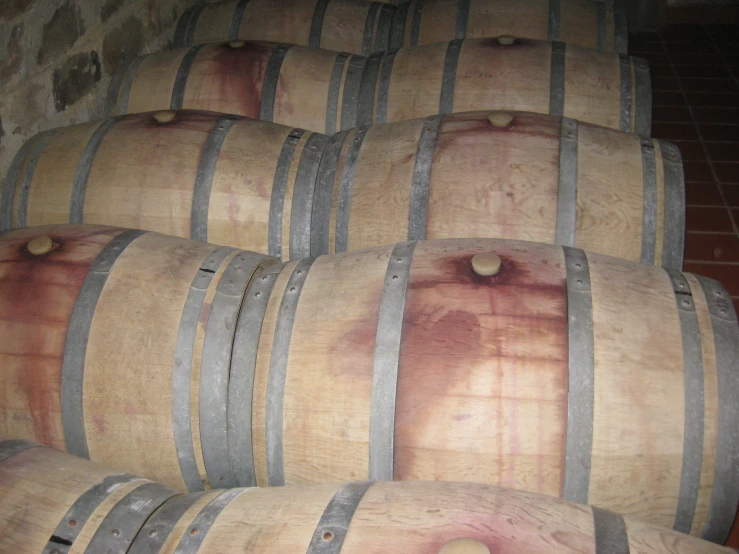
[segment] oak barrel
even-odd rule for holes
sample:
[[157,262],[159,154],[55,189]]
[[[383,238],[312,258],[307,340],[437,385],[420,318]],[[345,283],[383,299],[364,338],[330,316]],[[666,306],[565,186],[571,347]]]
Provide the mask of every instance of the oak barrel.
[[313,205],[311,242],[313,255],[361,249],[404,240],[490,236],[572,246],[646,263],[681,269],[685,226],[685,191],[681,157],[676,145],[559,117],[524,112],[471,112],[445,115],[353,129],[334,136],[322,159]]
[[378,53],[365,57],[285,44],[237,41],[227,44],[198,46],[145,56],[124,67],[111,82],[108,101],[108,115],[167,109],[196,109],[236,114],[331,134],[343,129],[447,113],[480,110],[517,110],[560,115],[649,137],[651,125],[651,88],[648,65],[642,59],[552,42],[502,37],[494,38],[457,40]]
[[[144,229],[263,252],[274,251],[277,257],[303,257],[309,255],[309,241],[311,206],[319,163],[329,137],[299,129],[236,116],[194,111],[164,111],[130,115],[55,129],[35,136],[21,148],[10,168],[0,208],[0,229],[52,223],[76,223],[107,224]],[[290,244],[290,229],[295,236]]]
[[629,552],[633,554],[729,554],[733,550],[598,508],[568,503],[551,497],[485,485],[443,482],[357,482],[267,489],[245,488],[176,495],[173,490],[34,443],[16,440],[0,441],[0,550],[19,553],[57,552],[149,554],[179,553],[228,554],[247,550],[251,553],[374,553],[405,552],[411,554],[619,554]]
[[[739,330],[729,294],[713,280],[564,247],[491,239],[420,241],[280,264],[251,255],[248,276],[236,281],[239,291],[226,302],[218,293],[233,263],[224,258],[215,274],[209,259],[222,249],[148,232],[126,247],[116,229],[52,226],[11,231],[0,237],[0,343],[2,351],[0,434],[51,444],[180,489],[374,480],[446,480],[475,482],[526,490],[610,509],[722,543],[729,533],[739,499],[739,442],[737,438]],[[37,243],[58,245],[46,254]],[[213,278],[206,292],[198,283]]]
[[271,123],[204,112],[164,111],[72,126],[35,136],[20,150],[11,167],[0,209],[0,229],[49,223],[102,223],[139,228],[257,251],[285,260],[377,246],[408,239],[492,236],[561,244],[679,269],[682,265],[685,218],[685,198],[680,152],[671,144],[558,117],[530,113],[484,112],[453,114],[367,127],[329,137]]
[[628,36],[625,13],[611,3],[582,0],[418,0],[401,3],[397,8],[386,3],[363,0],[249,0],[232,0],[193,6],[180,17],[174,39],[175,47],[239,39],[284,42],[365,55],[378,51],[463,38],[478,38],[505,35],[544,40],[560,40],[569,44],[611,52],[626,53]]

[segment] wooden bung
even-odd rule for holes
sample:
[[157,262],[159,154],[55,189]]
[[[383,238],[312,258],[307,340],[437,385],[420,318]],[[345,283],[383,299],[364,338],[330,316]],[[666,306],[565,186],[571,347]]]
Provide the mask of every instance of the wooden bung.
[[515,42],[515,37],[510,35],[503,35],[497,37],[497,40],[499,44],[508,46],[509,45],[513,45]]
[[478,540],[469,538],[455,538],[443,544],[439,550],[438,554],[490,554],[490,549],[485,544]]
[[474,272],[481,276],[493,276],[499,273],[501,266],[501,260],[495,253],[481,253],[475,255],[471,261]]
[[46,254],[52,250],[54,246],[54,244],[51,238],[47,236],[40,236],[36,237],[28,242],[27,247],[28,252],[34,255],[38,256]]
[[176,116],[176,112],[170,110],[155,112],[152,117],[159,123],[165,124],[173,121]]
[[[11,230],[0,237],[0,391],[0,435],[42,442],[157,481],[177,490],[373,481],[448,480],[511,487],[587,503],[718,542],[729,534],[739,497],[731,456],[739,448],[731,409],[739,394],[739,383],[733,376],[739,329],[728,291],[712,280],[567,247],[487,238],[414,241],[280,264],[268,256],[165,235],[98,226],[61,225]],[[473,259],[493,253],[502,261],[494,278],[482,277],[473,270]],[[45,235],[61,245],[44,256],[28,256],[25,245]],[[456,538],[480,538],[457,531],[433,547]]]
[[493,112],[488,115],[488,119],[493,126],[497,128],[501,128],[506,127],[513,121],[514,117],[513,113],[505,112]]

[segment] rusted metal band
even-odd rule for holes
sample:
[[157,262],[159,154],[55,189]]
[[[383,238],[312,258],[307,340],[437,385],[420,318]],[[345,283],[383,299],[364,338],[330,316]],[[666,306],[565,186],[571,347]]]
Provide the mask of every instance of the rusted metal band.
[[374,35],[374,31],[377,14],[382,4],[380,1],[373,1],[370,5],[365,19],[365,23],[363,35],[362,52],[362,56],[369,56],[372,52],[372,44]]
[[244,12],[250,0],[239,0],[239,1],[234,10],[231,21],[229,29],[229,41],[231,41],[239,39],[240,30],[243,18]]
[[323,153],[330,140],[328,136],[317,133],[313,133],[307,140],[302,152],[297,171],[292,200],[290,223],[290,259],[297,259],[310,256],[311,234],[311,221],[313,210],[313,201],[317,177]]
[[600,1],[595,3],[596,5],[597,33],[597,49],[600,51],[606,51],[606,34],[607,30],[606,23],[606,7],[605,3]]
[[46,446],[30,441],[19,439],[10,439],[0,442],[0,462],[24,450],[41,447],[47,448]]
[[594,410],[594,343],[593,314],[590,275],[588,261],[586,255],[582,250],[563,246],[566,268],[569,360],[568,395],[568,413],[566,439],[566,450],[563,491],[562,496],[566,500],[583,504],[588,504],[592,453]]
[[320,48],[322,29],[326,10],[330,0],[319,0],[316,4],[312,18],[309,39],[309,46],[312,48]]
[[363,57],[354,55],[350,58],[347,72],[344,84],[344,90],[342,100],[342,106],[340,130],[350,129],[357,126],[359,105],[360,88],[367,59]]
[[206,242],[208,238],[208,227],[209,207],[213,178],[220,151],[228,133],[235,123],[243,117],[234,115],[225,115],[218,119],[211,130],[201,152],[192,196],[190,231],[191,239]]
[[101,482],[94,485],[79,497],[67,511],[52,534],[44,549],[42,554],[67,554],[71,549],[80,532],[98,506],[116,490],[125,484],[140,478],[131,474],[116,474],[105,477]]
[[176,547],[175,554],[194,554],[198,553],[211,527],[217,518],[230,502],[240,495],[249,492],[242,489],[231,489],[222,493],[209,502],[198,514],[187,528]]
[[315,258],[304,258],[297,263],[289,279],[281,300],[274,336],[271,353],[265,413],[265,425],[268,486],[285,486],[283,450],[283,411],[285,387],[289,352],[294,321],[301,293],[310,269],[314,262]]
[[383,124],[387,122],[387,110],[390,86],[394,61],[397,54],[397,50],[393,50],[387,52],[383,59],[379,79],[379,85],[375,123],[379,124]]
[[736,469],[739,465],[739,428],[736,424],[739,419],[739,403],[735,402],[739,394],[739,330],[733,303],[728,293],[719,282],[704,277],[696,276],[704,292],[710,315],[714,339],[718,383],[718,429],[713,484],[707,518],[702,531],[702,539],[721,544],[725,543],[733,526],[739,500],[739,474]]
[[271,194],[268,228],[268,254],[278,260],[282,260],[282,238],[283,212],[288,178],[294,152],[304,133],[304,129],[294,128],[287,136],[281,150],[276,167]]
[[90,553],[127,554],[129,547],[148,518],[163,504],[170,498],[178,494],[177,491],[156,483],[146,483],[130,492],[110,510],[97,529],[85,551]]
[[2,205],[0,209],[0,231],[6,231],[13,228],[13,210],[21,172],[26,161],[38,142],[45,135],[42,133],[38,133],[25,142],[23,144],[13,159],[9,168],[6,178],[2,195]]
[[90,138],[82,154],[78,164],[72,186],[70,198],[69,221],[70,224],[79,224],[83,223],[84,210],[84,203],[86,192],[87,183],[94,159],[102,141],[109,130],[122,119],[122,115],[103,121],[93,133]]
[[685,235],[686,202],[685,185],[682,160],[678,147],[666,141],[659,141],[662,158],[663,168],[665,207],[664,212],[664,229],[662,259],[662,266],[680,270],[683,265],[683,259]]
[[549,0],[548,9],[548,27],[547,40],[552,41],[559,41],[560,39],[561,4],[560,0]]
[[461,39],[456,39],[449,42],[447,48],[445,55],[440,95],[439,108],[439,113],[443,114],[452,113],[454,100],[458,63],[463,43]]
[[126,67],[121,67],[111,81],[109,86],[106,104],[106,116],[122,115],[127,113],[130,94],[135,77],[138,70],[146,56],[141,56],[137,58]]
[[19,191],[19,195],[18,206],[16,216],[16,227],[25,227],[27,224],[27,209],[31,187],[36,167],[41,156],[52,140],[61,130],[61,128],[56,128],[42,133],[34,145],[24,172]]
[[613,6],[614,22],[614,52],[621,54],[626,54],[628,51],[628,28],[626,12],[621,8],[617,6]]
[[386,51],[390,49],[390,38],[391,30],[395,8],[392,4],[382,3],[379,12],[377,25],[374,51]]
[[656,161],[654,145],[650,138],[640,138],[643,174],[643,202],[642,235],[640,262],[644,264],[653,265],[655,261],[656,238],[657,232],[657,186]]
[[420,135],[415,160],[411,188],[409,208],[407,240],[424,240],[426,236],[430,182],[433,163],[433,159],[439,128],[443,119],[443,115],[435,115],[425,119]]
[[364,495],[373,483],[369,482],[362,482],[350,483],[340,487],[326,507],[315,530],[306,554],[340,554],[345,539],[355,511]]
[[204,490],[196,460],[191,425],[191,389],[192,361],[196,334],[207,291],[215,273],[227,256],[234,249],[227,247],[220,247],[213,250],[203,262],[193,279],[180,320],[176,345],[172,377],[172,406],[173,436],[182,478],[189,492]]
[[411,2],[405,2],[397,6],[393,15],[389,43],[389,49],[398,49],[402,47],[404,42],[406,22]]
[[110,272],[118,258],[130,244],[147,232],[139,230],[127,230],[113,238],[101,251],[92,263],[80,290],[70,319],[65,342],[61,383],[61,412],[66,448],[71,454],[85,458],[89,458],[85,427],[83,393],[85,359],[89,335],[97,304]]
[[550,93],[550,102],[549,111],[550,115],[559,116],[563,116],[564,112],[565,86],[565,73],[566,45],[562,42],[554,41],[551,46]]
[[568,118],[562,117],[560,124],[560,156],[556,231],[556,244],[566,246],[574,247],[575,243],[577,216],[578,149],[579,140],[578,133],[578,121]]
[[393,249],[387,268],[380,304],[374,351],[369,433],[369,453],[368,474],[370,480],[393,481],[394,455],[395,411],[400,349],[402,336],[405,299],[416,241],[398,243]]
[[638,135],[647,137],[651,135],[652,101],[652,93],[650,72],[648,62],[644,59],[632,57],[631,59],[634,67],[635,89],[635,99],[636,105],[632,107],[635,112],[634,133]]
[[689,534],[692,527],[697,505],[702,467],[704,442],[704,382],[703,355],[699,323],[690,286],[686,278],[680,271],[668,269],[680,322],[684,379],[684,423],[683,454],[678,502],[673,525],[674,530]]
[[613,512],[592,506],[595,541],[595,554],[630,554],[629,540],[623,516]]
[[631,111],[633,103],[632,100],[632,70],[630,57],[626,55],[619,55],[620,61],[620,109],[619,130],[626,132],[631,132]]
[[202,352],[199,386],[199,419],[202,453],[208,480],[213,488],[229,488],[235,486],[235,481],[231,468],[228,450],[228,392],[231,356],[238,315],[246,288],[253,274],[266,257],[254,252],[242,251],[231,260],[218,282],[207,320]]
[[189,73],[197,55],[204,45],[194,45],[188,50],[181,61],[176,76],[172,91],[170,106],[170,110],[178,110],[183,109],[184,95]]
[[265,121],[273,121],[274,113],[274,107],[276,96],[277,87],[283,62],[287,54],[293,45],[289,44],[278,44],[274,49],[267,65],[263,81],[259,119]]
[[336,253],[345,252],[348,248],[348,239],[352,190],[353,183],[355,176],[357,163],[363,142],[370,127],[363,127],[356,130],[349,146],[346,152],[337,201],[337,210],[335,236],[335,245],[334,249]]
[[330,135],[337,132],[339,97],[340,88],[345,66],[347,61],[351,55],[347,53],[338,53],[334,62],[330,79],[327,99],[326,116],[325,133]]
[[268,265],[264,262],[248,285],[236,325],[231,361],[230,378],[228,390],[228,452],[235,485],[239,487],[253,487],[257,485],[252,440],[252,420],[253,390],[257,355],[262,327],[269,299],[278,275],[284,266],[279,264]]
[[385,52],[379,52],[371,55],[367,59],[361,82],[359,93],[357,121],[357,126],[364,126],[374,124],[373,115],[375,103],[375,94],[379,72],[383,57],[385,56]]
[[316,187],[313,202],[313,212],[311,218],[311,256],[316,257],[328,253],[329,243],[330,218],[337,167],[343,146],[349,131],[343,131],[330,137],[329,143],[326,147],[322,156],[316,181]]
[[206,494],[211,493],[208,491],[176,496],[169,499],[149,518],[134,540],[127,554],[151,554],[160,552],[164,544],[170,536],[175,526],[181,519],[190,507]]
[[424,6],[424,0],[414,0],[411,24],[410,43],[406,46],[417,46],[419,42],[420,29]]

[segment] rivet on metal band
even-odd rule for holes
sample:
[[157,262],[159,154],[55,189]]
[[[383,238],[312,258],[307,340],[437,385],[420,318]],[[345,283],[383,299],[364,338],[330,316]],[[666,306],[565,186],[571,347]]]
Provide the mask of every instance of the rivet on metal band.
[[595,507],[592,507],[595,539],[595,554],[630,554],[629,540],[623,516],[610,511]]
[[330,0],[319,0],[316,4],[312,18],[309,39],[309,48],[320,48],[322,29],[326,10]]
[[568,412],[566,442],[566,453],[563,491],[562,495],[565,500],[584,504],[588,504],[592,451],[594,410],[594,344],[593,315],[590,276],[588,261],[585,253],[581,250],[563,246],[566,269],[569,358],[569,375]]
[[440,114],[452,113],[453,109],[457,72],[458,63],[463,42],[461,39],[456,39],[449,42],[446,50],[443,69],[442,81],[440,90],[439,111]]
[[643,205],[642,236],[640,262],[644,264],[653,265],[655,261],[655,256],[657,228],[657,186],[656,163],[654,145],[651,139],[642,137],[640,141],[643,172]]
[[43,445],[30,441],[19,439],[10,439],[0,442],[0,462],[24,450],[40,447],[46,447]]
[[560,149],[557,214],[556,227],[556,244],[573,247],[575,243],[577,215],[578,150],[579,139],[578,134],[578,121],[568,118],[562,117],[560,124]]
[[628,27],[626,14],[624,10],[617,6],[613,6],[614,22],[614,45],[615,43],[614,53],[625,54],[628,52],[628,32],[627,27]]
[[315,530],[306,554],[340,554],[345,539],[356,509],[367,490],[372,486],[373,482],[358,482],[344,485],[336,493],[326,507]]
[[383,2],[381,5],[378,16],[378,21],[375,35],[375,44],[374,51],[386,51],[390,49],[390,36],[395,7],[389,4]]
[[361,81],[358,104],[357,122],[357,126],[364,126],[373,124],[373,115],[375,103],[375,91],[377,87],[377,81],[382,60],[385,55],[383,51],[371,55],[367,60]]
[[182,59],[176,76],[172,91],[170,106],[170,110],[178,110],[183,109],[184,95],[189,73],[196,57],[204,45],[197,45],[191,47],[186,53]]
[[357,126],[359,103],[360,88],[366,63],[366,58],[354,55],[350,58],[344,85],[344,89],[342,99],[342,104],[340,130],[350,129]]
[[273,121],[277,87],[281,71],[281,67],[285,57],[293,45],[280,43],[276,46],[268,62],[263,81],[259,119],[265,121]]
[[426,118],[424,122],[419,139],[414,166],[410,195],[407,240],[422,240],[426,238],[430,182],[433,164],[433,159],[439,128],[443,119],[444,115],[437,115]]
[[396,396],[405,299],[416,241],[398,243],[393,249],[387,268],[380,304],[378,322],[375,343],[369,433],[369,452],[368,475],[370,480],[392,481],[394,472],[394,441]]
[[19,195],[18,206],[16,216],[16,227],[25,227],[27,224],[27,208],[30,194],[30,190],[37,164],[42,154],[56,135],[62,130],[58,128],[43,132],[35,144],[31,153],[23,175],[19,190]]
[[370,127],[363,127],[356,130],[349,146],[346,152],[339,189],[337,201],[337,209],[334,252],[338,253],[345,252],[348,248],[348,241],[351,201],[352,197],[352,189],[356,171],[356,166],[363,142]]
[[324,151],[321,161],[316,181],[316,188],[313,201],[313,212],[311,218],[311,256],[314,257],[328,253],[329,244],[330,220],[337,167],[344,143],[350,131],[343,131],[333,135]]
[[632,98],[632,75],[631,58],[626,55],[619,55],[620,61],[620,115],[619,130],[626,132],[631,132],[631,110],[633,105]]
[[380,124],[387,123],[387,110],[390,86],[391,82],[394,60],[397,54],[397,50],[393,50],[387,52],[383,60],[379,78],[379,85],[375,123]]
[[302,152],[297,171],[293,193],[290,221],[289,255],[292,260],[310,256],[311,232],[311,221],[313,210],[313,202],[316,182],[321,160],[324,150],[331,139],[325,135],[314,133],[307,140]]
[[739,418],[739,404],[735,401],[739,394],[739,329],[733,304],[729,294],[720,283],[711,279],[696,276],[704,292],[710,315],[714,339],[718,382],[718,436],[714,469],[714,478],[707,518],[702,533],[703,539],[720,544],[725,542],[731,530],[739,501],[739,475],[736,470],[739,465],[739,426],[735,425]]
[[404,43],[405,31],[406,23],[410,6],[410,2],[405,2],[397,6],[394,14],[393,15],[390,35],[389,40],[389,49],[398,49],[402,47]]
[[114,506],[108,513],[94,534],[85,552],[94,553],[119,554],[125,554],[141,528],[149,517],[167,500],[178,493],[170,488],[154,483],[146,483],[133,490]]
[[597,49],[600,51],[606,51],[606,6],[604,2],[596,2],[597,31]]
[[551,44],[550,94],[550,102],[549,111],[550,115],[559,116],[563,116],[564,112],[565,88],[565,70],[566,48],[565,43],[556,41]]
[[674,292],[681,332],[684,379],[684,427],[683,454],[679,495],[673,526],[674,530],[689,534],[693,524],[699,491],[703,457],[704,431],[704,381],[703,358],[700,329],[690,285],[685,277],[680,271],[667,269]]
[[279,264],[270,265],[265,261],[249,283],[237,321],[231,360],[230,378],[228,392],[228,453],[235,484],[239,487],[252,487],[257,485],[252,442],[252,420],[253,390],[257,355],[263,322],[269,300],[276,280],[284,266]]
[[548,9],[548,25],[547,40],[552,41],[560,41],[560,36],[561,4],[560,0],[549,0]]
[[339,99],[339,93],[344,69],[347,61],[351,55],[347,53],[338,53],[335,59],[330,78],[327,99],[326,116],[325,133],[331,135],[337,132],[337,123]]
[[204,490],[196,460],[191,427],[191,390],[192,360],[197,329],[205,298],[215,272],[227,256],[234,249],[227,247],[220,247],[213,250],[203,262],[194,277],[181,315],[177,338],[172,376],[172,409],[173,435],[182,478],[189,492]]
[[212,500],[204,507],[187,528],[176,547],[175,554],[196,554],[199,550],[205,539],[209,530],[219,515],[226,507],[233,500],[240,495],[249,492],[242,489],[232,489],[222,493]]
[[255,252],[241,251],[229,263],[218,282],[208,317],[203,344],[199,388],[199,419],[202,453],[208,480],[213,488],[229,488],[235,486],[228,453],[228,392],[231,354],[238,315],[246,288],[253,274],[266,257]]
[[268,254],[278,260],[282,260],[282,238],[283,212],[288,178],[294,152],[303,135],[306,131],[302,129],[295,128],[286,136],[278,159],[274,177],[271,195],[268,228]]
[[634,133],[641,136],[651,136],[652,94],[650,73],[649,66],[646,60],[639,58],[631,57],[633,65],[635,82],[635,100],[636,104],[633,108],[635,112]]
[[470,0],[458,0],[458,6],[455,24],[455,39],[464,39],[466,36],[468,23],[470,4]]
[[21,175],[21,171],[30,153],[34,151],[37,143],[44,135],[43,132],[35,135],[25,142],[23,144],[13,159],[7,173],[2,195],[2,205],[0,213],[0,231],[5,231],[13,228],[13,211],[18,184]]
[[83,224],[84,205],[87,183],[92,166],[99,147],[107,133],[123,117],[119,116],[103,121],[93,133],[88,142],[80,158],[76,171],[72,186],[70,198],[69,221],[70,224]]
[[187,510],[206,494],[211,494],[209,491],[176,496],[166,501],[146,522],[134,540],[126,554],[147,554],[158,553],[171,534],[175,526],[184,515]]
[[70,319],[65,342],[61,383],[61,401],[62,421],[67,452],[80,457],[89,458],[84,419],[83,387],[85,359],[88,339],[97,304],[110,272],[118,258],[129,245],[146,232],[139,230],[127,230],[116,236],[105,246],[92,263],[87,276],[80,290]]
[[375,23],[378,11],[383,3],[374,0],[370,5],[365,19],[365,23],[363,35],[362,50],[362,56],[369,56],[372,52],[372,44],[373,40]]
[[194,185],[191,209],[191,216],[190,229],[191,239],[206,242],[208,238],[208,219],[212,182],[220,151],[228,133],[235,123],[243,117],[232,115],[226,115],[219,118],[210,132],[201,152]]
[[665,205],[664,214],[664,229],[662,259],[662,266],[680,270],[683,265],[683,258],[685,234],[685,186],[682,160],[679,149],[674,145],[665,141],[660,141],[660,150],[662,155]]
[[127,68],[123,67],[120,70],[120,81],[117,74],[112,80],[109,88],[107,104],[108,108],[106,112],[106,116],[122,115],[127,113],[130,94],[136,74],[146,56],[140,56],[133,61]]
[[66,554],[71,549],[81,530],[97,507],[118,488],[127,483],[140,478],[131,474],[116,474],[105,477],[101,482],[94,485],[79,497],[67,511],[56,528],[43,551],[43,554]]
[[229,41],[238,40],[244,12],[246,7],[250,0],[239,0],[239,1],[234,10],[231,21],[229,29]]
[[315,260],[314,258],[304,258],[297,263],[289,279],[281,300],[272,346],[268,382],[265,421],[266,449],[268,480],[269,486],[285,486],[283,451],[283,410],[289,351],[294,320],[303,286],[307,278],[309,271]]
[[410,42],[407,46],[417,46],[419,43],[420,27],[423,14],[424,4],[424,0],[415,0],[412,16],[411,25]]

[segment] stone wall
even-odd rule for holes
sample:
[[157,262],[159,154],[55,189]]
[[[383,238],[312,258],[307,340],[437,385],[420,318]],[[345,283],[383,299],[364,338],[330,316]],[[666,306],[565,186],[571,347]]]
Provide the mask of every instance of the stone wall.
[[6,173],[13,157],[23,142],[39,131],[102,117],[104,101],[111,76],[120,65],[141,54],[169,48],[179,15],[199,0],[0,0],[0,182],[4,183]]

